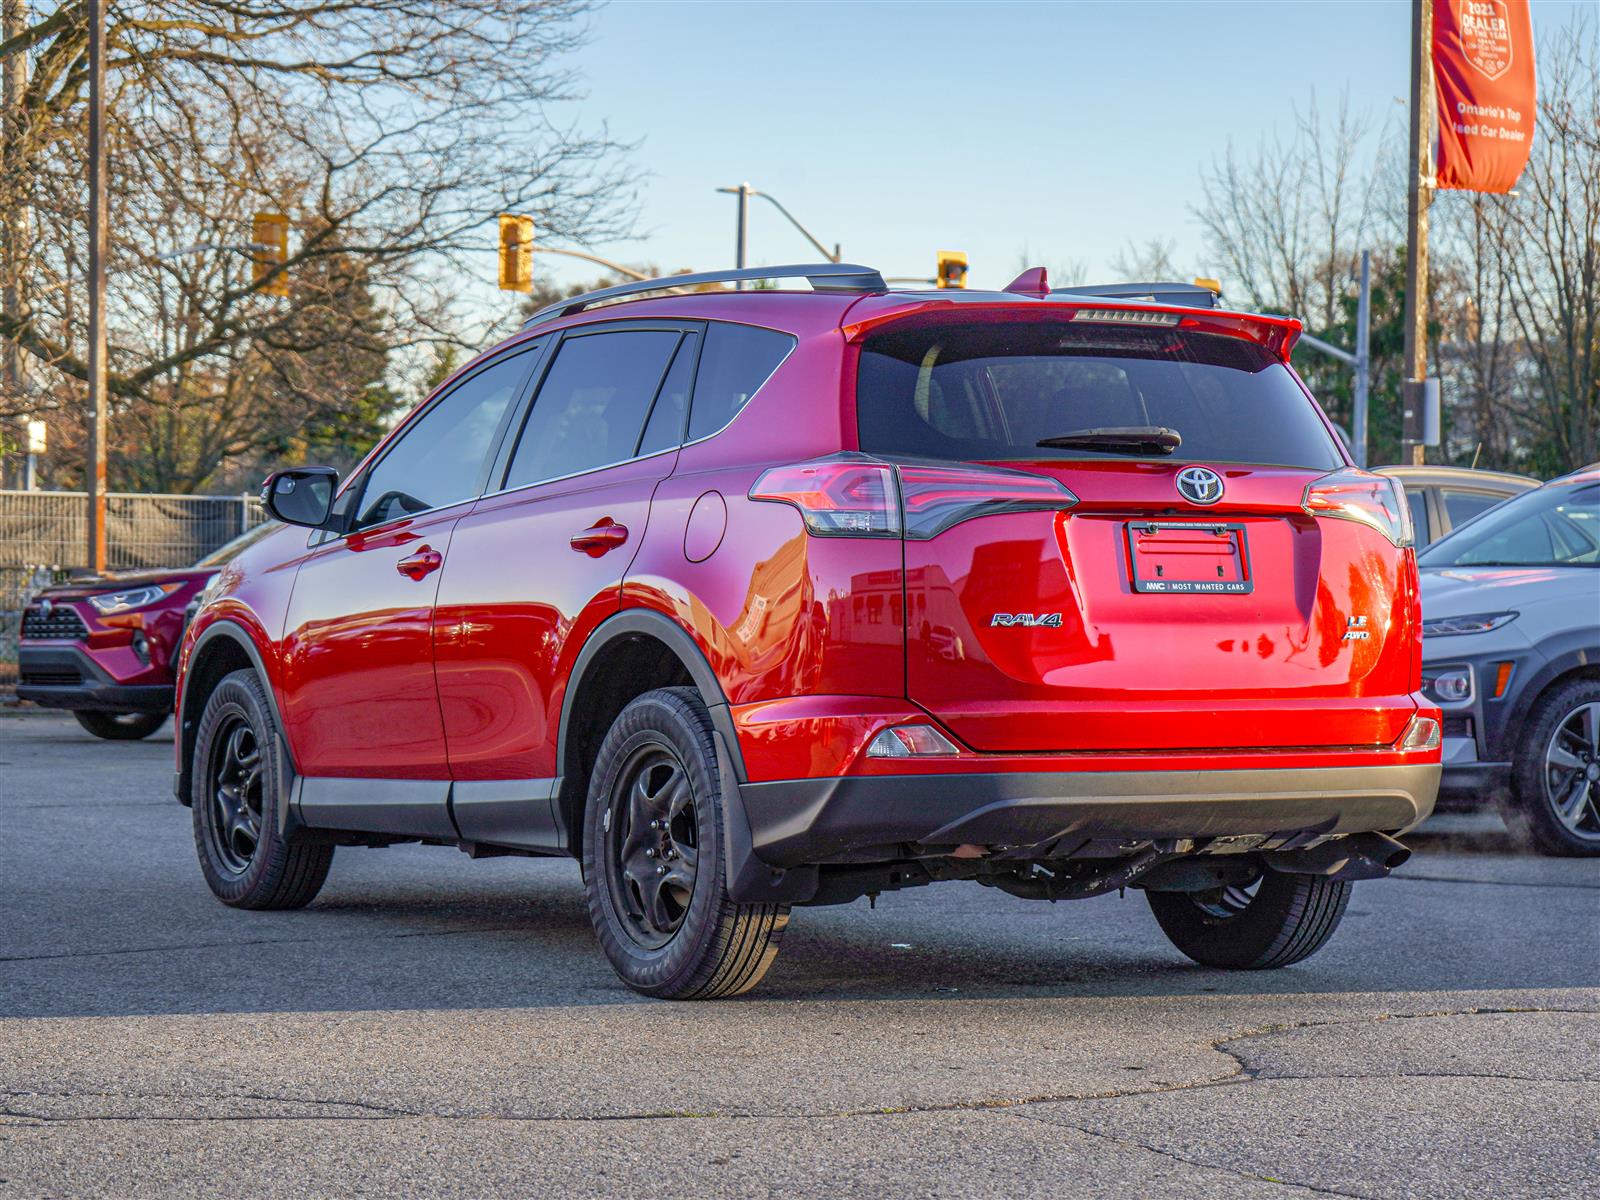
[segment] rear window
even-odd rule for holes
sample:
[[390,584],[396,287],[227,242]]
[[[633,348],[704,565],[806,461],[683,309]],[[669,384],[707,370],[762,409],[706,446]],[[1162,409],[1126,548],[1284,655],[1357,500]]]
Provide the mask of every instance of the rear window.
[[692,402],[688,440],[693,441],[713,434],[727,425],[772,374],[798,342],[792,335],[762,328],[718,322],[708,324]]
[[[1288,465],[1328,471],[1344,464],[1332,437],[1285,366],[1253,342],[1224,335],[1061,322],[898,326],[873,336],[864,343],[858,382],[858,430],[862,451],[955,460],[1161,458],[1166,460]],[[1183,443],[1169,455],[1086,448],[1039,447],[1040,440],[1092,429],[1163,426],[1180,434]]]

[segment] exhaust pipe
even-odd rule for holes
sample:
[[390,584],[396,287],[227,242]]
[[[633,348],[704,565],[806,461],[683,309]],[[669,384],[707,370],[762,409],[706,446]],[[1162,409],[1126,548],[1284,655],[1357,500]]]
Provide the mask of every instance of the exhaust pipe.
[[1261,856],[1268,868],[1285,873],[1319,875],[1342,881],[1353,881],[1385,877],[1410,858],[1412,852],[1399,841],[1382,833],[1370,832],[1332,839],[1305,850],[1263,852]]

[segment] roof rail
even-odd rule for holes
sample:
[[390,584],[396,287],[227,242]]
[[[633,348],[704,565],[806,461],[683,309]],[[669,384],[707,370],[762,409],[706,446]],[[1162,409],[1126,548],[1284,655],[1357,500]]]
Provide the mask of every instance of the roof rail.
[[1217,294],[1206,286],[1174,282],[1138,282],[1053,288],[1051,294],[1071,294],[1122,300],[1144,301],[1200,308],[1213,308],[1217,306]]
[[724,270],[677,275],[653,279],[628,282],[588,292],[559,301],[535,312],[524,324],[525,329],[542,322],[578,313],[601,301],[651,292],[710,284],[780,279],[805,279],[818,291],[868,293],[888,291],[887,284],[878,270],[861,265],[830,262]]

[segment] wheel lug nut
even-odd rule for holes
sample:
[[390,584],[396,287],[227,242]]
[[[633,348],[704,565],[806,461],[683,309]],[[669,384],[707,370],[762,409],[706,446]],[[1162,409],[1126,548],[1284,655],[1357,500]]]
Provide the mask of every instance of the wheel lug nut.
[[666,875],[668,868],[664,865],[658,865],[657,870],[658,875]]
[[656,857],[656,850],[653,848],[646,848],[645,853],[646,857],[651,858]]

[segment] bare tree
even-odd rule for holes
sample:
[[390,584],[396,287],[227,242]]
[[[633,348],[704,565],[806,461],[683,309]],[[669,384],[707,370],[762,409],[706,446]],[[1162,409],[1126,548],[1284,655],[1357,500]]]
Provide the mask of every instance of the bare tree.
[[[544,239],[583,241],[624,231],[632,203],[615,142],[559,123],[557,115],[577,83],[561,61],[584,37],[588,0],[465,0],[445,6],[419,0],[270,0],[242,5],[230,0],[111,0],[107,20],[113,235],[110,254],[111,378],[114,426],[136,431],[152,465],[118,477],[154,486],[199,487],[225,463],[286,440],[295,429],[365,403],[388,350],[457,336],[461,287],[500,210],[533,213]],[[6,271],[26,278],[0,314],[0,332],[42,367],[40,393],[0,401],[0,410],[70,405],[86,372],[81,255],[86,4],[50,5],[0,46],[0,58],[27,57],[28,81],[0,158],[0,210],[31,213],[25,245],[8,239]],[[289,261],[261,279],[244,252],[254,211],[283,211],[293,222]],[[162,253],[192,246],[204,248],[173,260]],[[271,295],[287,276],[291,297]]]

